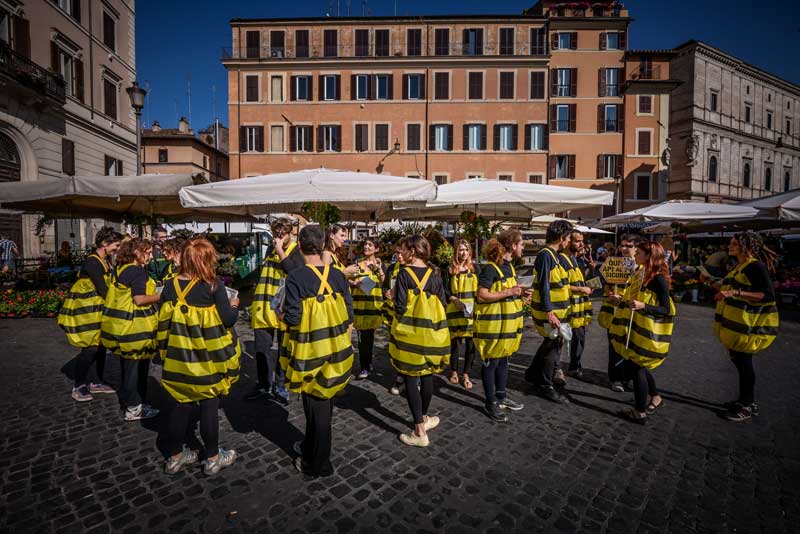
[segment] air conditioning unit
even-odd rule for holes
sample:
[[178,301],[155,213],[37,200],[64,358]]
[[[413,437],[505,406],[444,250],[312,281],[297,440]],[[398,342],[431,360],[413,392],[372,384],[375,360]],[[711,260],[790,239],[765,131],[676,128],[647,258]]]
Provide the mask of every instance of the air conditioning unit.
[[274,58],[283,58],[284,56],[284,51],[282,50],[277,49],[275,50],[271,50],[271,57]]

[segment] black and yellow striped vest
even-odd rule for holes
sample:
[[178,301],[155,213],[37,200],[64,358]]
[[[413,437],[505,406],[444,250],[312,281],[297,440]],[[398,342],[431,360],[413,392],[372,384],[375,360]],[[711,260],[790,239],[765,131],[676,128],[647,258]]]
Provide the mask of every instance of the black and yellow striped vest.
[[[779,317],[775,301],[754,302],[738,297],[732,296],[717,302],[715,313],[714,328],[715,336],[727,349],[750,354],[762,351],[769,347],[776,337],[779,325]],[[734,268],[724,279],[721,287],[721,291],[738,290],[749,292],[753,292],[752,283],[744,273],[744,268],[758,260],[750,258],[745,263]]]
[[193,402],[227,395],[231,387],[239,378],[241,348],[233,330],[225,327],[215,305],[201,307],[190,305],[186,302],[186,297],[199,280],[193,279],[181,290],[178,278],[173,278],[172,282],[177,296],[176,304],[170,301],[162,303],[159,314],[159,327],[158,334],[160,355],[164,362],[162,380],[163,388],[179,403]]
[[[119,278],[125,270],[134,266],[134,264],[126,264],[117,269],[115,280],[109,285],[101,323],[101,333],[100,337],[102,345],[121,357],[128,359],[151,359],[157,350],[158,309],[156,305],[139,306],[134,303],[131,288],[120,283]],[[155,282],[148,277],[146,288],[146,295],[155,295]]]
[[[569,277],[567,272],[560,263],[556,255],[549,247],[545,247],[540,253],[550,254],[553,260],[554,265],[549,274],[549,282],[550,288],[549,295],[552,311],[562,323],[570,317],[571,309],[569,285]],[[542,302],[542,297],[538,288],[539,273],[534,270],[534,287],[531,306],[534,324],[538,333],[543,337],[547,337],[546,327],[549,323],[547,316],[548,312],[543,309]]]
[[408,291],[406,312],[400,317],[395,316],[390,333],[389,350],[391,364],[398,373],[410,376],[421,376],[440,372],[449,364],[450,348],[450,335],[447,323],[445,308],[438,297],[423,290],[433,271],[429,267],[420,281],[410,267],[406,267],[406,271],[417,286]]
[[[569,320],[571,328],[578,328],[586,326],[591,323],[593,307],[591,302],[589,296],[579,293],[574,294],[570,290],[570,301],[571,307]],[[568,280],[570,286],[584,287],[586,285],[583,273],[575,259],[561,252],[561,255],[570,267],[568,271]]]
[[[608,330],[612,323],[616,307],[609,298],[604,298],[601,304],[601,308],[598,314],[598,325],[603,328]],[[613,284],[615,285],[608,284],[604,287],[604,291],[611,287],[614,293],[624,292],[625,288],[627,287],[627,283],[623,284]]]
[[450,294],[465,304],[473,304],[473,316],[466,317],[464,312],[457,307],[454,302],[449,302],[446,309],[448,325],[450,331],[451,337],[472,337],[473,329],[474,304],[476,299],[478,287],[478,277],[473,271],[463,271],[451,276],[450,281]]
[[[390,328],[394,319],[394,306],[393,299],[385,298],[383,301],[382,314],[384,323]],[[399,262],[396,262],[391,270],[389,274],[389,287],[393,289],[393,284],[400,271],[401,266]]]
[[328,281],[328,277],[331,265],[324,265],[322,273],[314,265],[306,265],[316,274],[320,281],[320,285],[317,295],[303,299],[300,324],[295,326],[289,326],[288,331],[284,336],[286,348],[280,358],[280,364],[286,373],[286,388],[293,392],[305,393],[318,397],[329,399],[346,386],[351,376],[354,354],[349,331],[349,316],[344,296],[334,292]]
[[[616,309],[609,332],[610,339],[615,351],[623,358],[630,360],[645,368],[653,369],[661,365],[668,354],[672,335],[676,310],[673,300],[669,298],[669,314],[665,316],[654,316],[646,313],[644,309],[633,312],[633,319],[631,323],[631,310],[629,302],[636,299],[647,305],[659,305],[656,294],[641,285],[644,271],[641,267],[629,279],[620,304]],[[631,332],[628,340],[628,330],[631,324]]]
[[372,280],[376,285],[369,294],[365,294],[358,285],[351,288],[354,316],[354,327],[358,330],[373,330],[378,328],[382,323],[382,316],[383,296],[380,276],[368,269],[365,262],[359,262],[359,279],[366,277]]
[[[271,307],[271,301],[286,278],[286,274],[280,263],[280,257],[274,252],[266,261],[263,266],[255,289],[251,309],[251,325],[253,329],[263,329],[284,328],[285,326]],[[285,253],[287,257],[291,254],[297,245],[295,241],[287,246]]]
[[179,273],[173,261],[169,261],[166,271],[161,281],[165,283],[178,276]]
[[[59,311],[57,322],[66,334],[68,342],[73,346],[81,348],[100,346],[101,321],[103,313],[104,299],[98,294],[94,285],[88,276],[82,276],[71,287]],[[108,287],[111,283],[111,271],[107,263],[96,254],[92,254],[88,257],[94,257],[100,262],[104,269],[104,277]]]
[[[476,349],[481,358],[485,360],[507,357],[513,355],[519,348],[521,340],[524,320],[522,302],[520,297],[511,296],[489,304],[476,301],[473,326],[473,338]],[[506,277],[500,267],[492,262],[483,268],[495,268],[500,278],[493,283],[489,291],[495,293],[517,286],[516,272],[511,264],[512,277]]]

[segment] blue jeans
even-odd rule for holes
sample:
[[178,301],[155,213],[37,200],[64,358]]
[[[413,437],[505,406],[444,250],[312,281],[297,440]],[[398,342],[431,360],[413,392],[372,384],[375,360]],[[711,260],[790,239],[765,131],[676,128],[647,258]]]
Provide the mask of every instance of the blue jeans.
[[497,401],[501,401],[506,398],[507,394],[506,390],[508,382],[508,367],[509,357],[486,360],[482,361],[481,373],[486,399],[486,404],[490,405]]

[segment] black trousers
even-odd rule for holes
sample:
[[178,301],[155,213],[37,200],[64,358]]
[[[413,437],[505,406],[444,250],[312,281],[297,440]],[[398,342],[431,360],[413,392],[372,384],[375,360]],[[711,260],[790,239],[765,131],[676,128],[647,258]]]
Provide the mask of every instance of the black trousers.
[[371,370],[373,358],[374,341],[375,333],[374,328],[369,330],[357,330],[358,340],[359,359],[361,370]]
[[333,400],[320,398],[303,392],[302,399],[304,412],[306,419],[306,428],[305,437],[302,443],[302,451],[303,461],[313,476],[325,476],[333,474],[333,467],[330,461],[332,438],[332,422]]
[[476,354],[475,346],[472,337],[453,337],[451,340],[451,352],[450,367],[452,371],[459,372],[459,359],[464,358],[463,374],[470,374]]
[[622,364],[623,360],[614,348],[609,334],[608,341],[608,369],[607,367],[608,378],[610,382],[620,382],[624,381]]
[[[283,337],[283,331],[279,329],[254,329],[254,341],[256,357],[258,387],[270,390],[274,384],[283,386],[285,374],[278,364],[278,360]],[[273,341],[277,338],[278,349],[273,353],[272,349]]]
[[405,381],[407,401],[413,417],[415,424],[423,424],[424,418],[428,413],[433,393],[433,375],[415,376],[402,375]]
[[220,405],[220,397],[210,398],[196,402],[182,403],[175,403],[171,410],[169,418],[168,443],[168,448],[170,455],[178,454],[194,433],[194,417],[199,409],[200,433],[204,446],[205,454],[201,456],[206,459],[217,455],[219,447],[219,419],[218,412]]
[[75,388],[88,384],[87,379],[92,362],[95,363],[97,376],[99,383],[103,382],[106,355],[106,348],[98,345],[97,347],[89,347],[83,348],[76,359],[75,374]]
[[506,390],[508,382],[508,373],[509,357],[484,360],[481,369],[482,380],[486,398],[486,404],[489,405],[506,398],[507,394]]
[[572,338],[570,342],[570,359],[569,370],[573,371],[581,369],[581,359],[585,346],[586,330],[585,326],[572,329]]
[[558,361],[563,343],[563,338],[559,337],[555,338],[545,338],[534,356],[531,364],[525,373],[525,380],[538,386],[552,386],[552,377]]
[[120,358],[121,362],[121,383],[118,392],[119,401],[122,408],[129,408],[137,406],[145,401],[146,397],[150,360],[146,359],[135,360],[133,359]]
[[754,400],[754,391],[756,378],[755,375],[753,361],[753,354],[740,352],[729,350],[730,357],[736,368],[739,376],[739,395],[738,402],[744,406],[749,406],[753,404]]
[[628,360],[624,362],[624,379],[633,379],[635,403],[636,410],[640,412],[645,412],[648,404],[648,396],[653,397],[659,395],[652,373],[648,369],[641,366],[632,361]]

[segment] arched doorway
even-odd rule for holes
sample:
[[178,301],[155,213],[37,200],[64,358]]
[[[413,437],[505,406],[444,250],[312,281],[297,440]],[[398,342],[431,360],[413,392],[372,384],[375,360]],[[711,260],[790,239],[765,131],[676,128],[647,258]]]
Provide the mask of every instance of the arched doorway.
[[[21,175],[21,165],[19,152],[16,145],[12,139],[0,131],[0,182],[9,182],[20,181]],[[22,233],[22,219],[21,215],[11,215],[0,211],[0,235],[6,235],[16,243],[21,257],[24,257]]]

